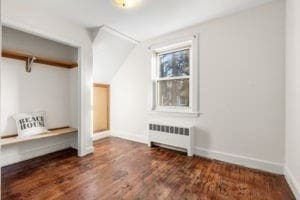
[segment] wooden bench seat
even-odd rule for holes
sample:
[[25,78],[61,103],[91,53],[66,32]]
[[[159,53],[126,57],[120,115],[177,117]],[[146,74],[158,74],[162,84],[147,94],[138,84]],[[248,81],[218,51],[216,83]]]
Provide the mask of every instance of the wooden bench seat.
[[74,133],[78,132],[78,130],[74,128],[66,127],[61,128],[53,129],[46,133],[44,133],[37,135],[24,138],[17,138],[17,135],[10,136],[6,136],[2,137],[0,142],[1,146],[2,146],[19,143],[29,141],[45,138],[56,136],[57,136],[70,133]]

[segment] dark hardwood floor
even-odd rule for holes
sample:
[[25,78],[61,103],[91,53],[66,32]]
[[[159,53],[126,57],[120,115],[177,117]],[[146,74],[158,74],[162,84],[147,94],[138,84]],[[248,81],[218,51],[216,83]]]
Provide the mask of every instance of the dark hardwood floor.
[[290,200],[295,199],[290,190],[283,176],[263,172],[221,162],[197,157],[191,158],[179,153],[159,148],[149,148],[145,145],[115,138],[108,138],[95,143],[95,154],[82,158],[77,158],[75,150],[70,149],[2,168],[2,200],[28,199],[33,200],[59,199],[68,200],[121,199],[154,199],[169,199],[232,200]]

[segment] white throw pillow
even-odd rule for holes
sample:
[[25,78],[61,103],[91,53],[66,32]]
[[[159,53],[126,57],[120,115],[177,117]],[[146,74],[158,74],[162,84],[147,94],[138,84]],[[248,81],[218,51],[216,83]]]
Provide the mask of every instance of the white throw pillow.
[[22,138],[40,134],[43,133],[48,132],[47,128],[46,127],[45,116],[45,112],[36,112],[32,113],[22,113],[16,114],[12,117],[16,120],[16,123],[18,131],[18,138]]

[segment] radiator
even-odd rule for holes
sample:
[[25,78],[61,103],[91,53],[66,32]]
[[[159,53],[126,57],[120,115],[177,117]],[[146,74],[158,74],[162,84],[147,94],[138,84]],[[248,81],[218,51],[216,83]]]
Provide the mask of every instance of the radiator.
[[193,156],[193,127],[191,126],[173,125],[161,123],[148,123],[148,146],[151,147],[153,143],[157,143],[170,146],[171,147],[175,147],[179,148],[184,149],[187,151],[187,155],[189,156]]

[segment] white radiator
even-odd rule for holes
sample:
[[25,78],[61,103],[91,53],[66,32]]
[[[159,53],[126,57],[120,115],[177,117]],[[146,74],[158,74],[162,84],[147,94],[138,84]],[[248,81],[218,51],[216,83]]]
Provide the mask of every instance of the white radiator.
[[173,125],[162,123],[148,123],[148,143],[149,147],[151,147],[153,143],[157,143],[167,145],[172,147],[176,147],[187,150],[186,151],[188,156],[193,156],[193,127],[191,126]]

